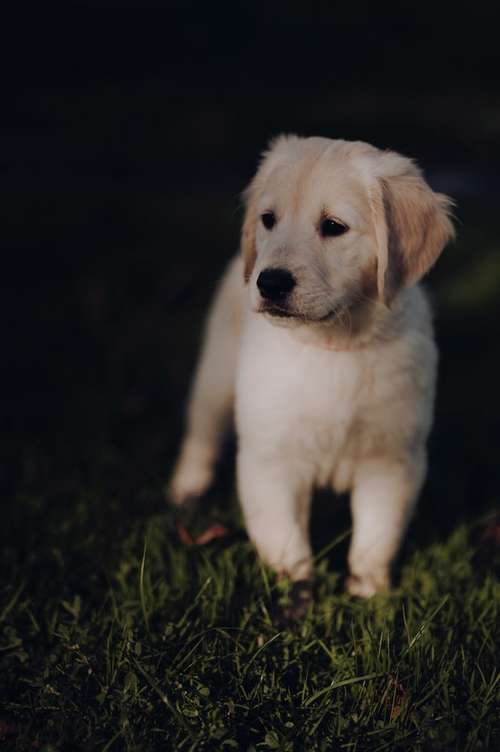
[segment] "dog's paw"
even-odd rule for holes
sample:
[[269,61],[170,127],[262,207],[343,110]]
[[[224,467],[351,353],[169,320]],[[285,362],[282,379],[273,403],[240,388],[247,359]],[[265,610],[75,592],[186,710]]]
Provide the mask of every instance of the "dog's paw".
[[210,487],[213,479],[212,475],[207,472],[202,473],[198,471],[180,472],[176,471],[170,481],[167,485],[165,491],[167,501],[175,507],[180,508],[192,506],[203,496],[204,496]]
[[378,593],[387,593],[390,588],[389,579],[387,573],[374,573],[361,576],[352,574],[347,578],[345,583],[346,589],[349,594],[363,598],[369,598]]
[[184,507],[194,503],[207,493],[213,483],[214,477],[214,471],[213,462],[195,455],[191,452],[184,451],[181,456],[175,468],[171,479],[166,489],[167,500],[176,507]]

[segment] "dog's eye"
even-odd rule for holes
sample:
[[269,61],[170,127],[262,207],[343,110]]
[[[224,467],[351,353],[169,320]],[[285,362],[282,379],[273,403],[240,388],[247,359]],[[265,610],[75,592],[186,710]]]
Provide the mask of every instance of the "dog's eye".
[[266,229],[271,230],[274,226],[276,222],[276,218],[273,212],[269,211],[267,212],[266,212],[261,215],[261,219],[263,224]]
[[349,228],[345,225],[335,220],[328,218],[321,220],[320,228],[320,232],[323,237],[335,237],[343,234],[348,231]]

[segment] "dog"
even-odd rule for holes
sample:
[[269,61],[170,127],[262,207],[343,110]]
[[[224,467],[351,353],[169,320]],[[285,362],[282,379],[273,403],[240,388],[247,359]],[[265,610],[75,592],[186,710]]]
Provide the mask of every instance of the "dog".
[[451,198],[432,191],[413,161],[393,151],[383,151],[364,142],[284,135],[271,142],[244,196],[246,209],[241,238],[241,252],[231,261],[216,292],[189,401],[185,436],[169,487],[171,502],[181,508],[202,497],[213,483],[215,465],[234,410],[237,438],[237,486],[247,531],[264,563],[297,584],[312,582],[313,559],[308,530],[312,494],[315,488],[330,488],[337,493],[350,492],[353,531],[349,548],[347,590],[365,598],[391,587],[391,570],[427,474],[426,443],[432,424],[438,358],[429,303],[419,283],[454,235]]

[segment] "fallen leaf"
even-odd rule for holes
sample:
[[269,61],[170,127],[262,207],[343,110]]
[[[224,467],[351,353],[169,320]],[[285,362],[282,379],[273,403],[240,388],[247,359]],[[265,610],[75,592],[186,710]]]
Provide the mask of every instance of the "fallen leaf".
[[181,523],[177,522],[176,525],[178,536],[181,542],[185,545],[190,546],[195,544],[193,538],[186,528]]
[[195,540],[196,545],[204,545],[212,541],[226,536],[229,534],[229,530],[223,525],[219,523],[215,523],[209,527],[198,536]]

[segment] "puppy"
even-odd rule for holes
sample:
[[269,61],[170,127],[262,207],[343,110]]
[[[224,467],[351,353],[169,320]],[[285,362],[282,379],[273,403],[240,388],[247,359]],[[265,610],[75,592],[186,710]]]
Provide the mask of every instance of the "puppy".
[[390,572],[426,475],[426,442],[432,423],[437,361],[429,303],[418,283],[455,233],[450,220],[451,199],[431,191],[414,162],[392,151],[382,151],[365,143],[288,135],[273,140],[245,194],[246,212],[242,231],[241,254],[232,260],[216,292],[189,403],[186,433],[169,488],[172,502],[181,507],[202,496],[212,484],[216,460],[234,408],[238,443],[237,482],[248,533],[264,563],[297,582],[311,581],[313,565],[308,529],[312,490],[328,486],[338,493],[350,492],[353,525],[347,586],[350,593],[366,597],[390,587]]

